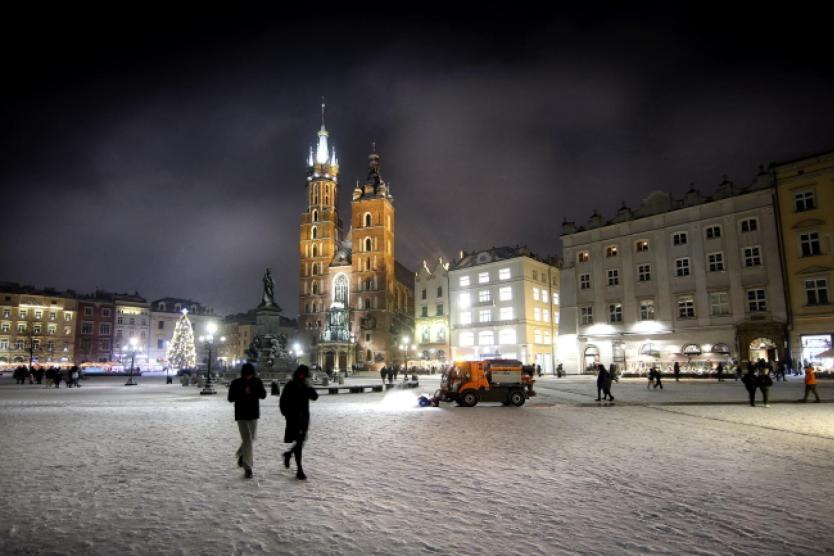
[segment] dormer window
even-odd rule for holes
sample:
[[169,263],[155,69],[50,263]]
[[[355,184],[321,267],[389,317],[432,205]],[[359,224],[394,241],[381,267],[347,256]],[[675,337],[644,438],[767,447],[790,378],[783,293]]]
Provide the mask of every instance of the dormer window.
[[611,246],[606,247],[606,257],[608,258],[617,257],[618,255],[618,247],[613,245]]
[[686,245],[688,242],[688,237],[686,232],[677,232],[672,235],[672,241],[673,245],[677,246],[682,245]]
[[719,239],[721,236],[721,226],[717,225],[712,225],[705,228],[705,235],[706,239]]
[[166,305],[164,302],[160,302],[159,304],[158,302],[158,310],[161,311],[166,311]]
[[648,252],[649,250],[649,241],[647,240],[638,240],[635,245],[635,248],[636,252]]
[[582,263],[583,262],[588,262],[590,259],[590,255],[588,251],[580,251],[578,254],[577,258],[578,262]]

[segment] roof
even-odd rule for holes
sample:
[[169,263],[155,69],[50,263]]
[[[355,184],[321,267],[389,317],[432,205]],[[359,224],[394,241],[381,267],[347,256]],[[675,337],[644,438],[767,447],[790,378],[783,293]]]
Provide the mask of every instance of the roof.
[[402,264],[398,261],[395,261],[395,277],[397,281],[408,286],[412,289],[414,288],[415,280],[415,276],[414,272],[409,269]]
[[454,270],[482,265],[502,260],[506,260],[525,256],[547,264],[551,264],[547,260],[538,256],[534,253],[530,251],[528,247],[515,245],[515,247],[510,246],[494,247],[484,250],[468,252],[463,252],[460,259],[452,263],[449,270]]

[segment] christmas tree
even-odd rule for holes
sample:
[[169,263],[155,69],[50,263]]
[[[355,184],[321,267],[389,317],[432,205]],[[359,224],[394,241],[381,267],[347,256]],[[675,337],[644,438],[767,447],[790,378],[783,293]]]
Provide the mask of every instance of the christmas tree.
[[184,309],[182,315],[176,324],[172,340],[169,344],[167,352],[167,357],[169,365],[175,369],[193,368],[196,364],[196,353],[192,326],[187,316],[187,310]]

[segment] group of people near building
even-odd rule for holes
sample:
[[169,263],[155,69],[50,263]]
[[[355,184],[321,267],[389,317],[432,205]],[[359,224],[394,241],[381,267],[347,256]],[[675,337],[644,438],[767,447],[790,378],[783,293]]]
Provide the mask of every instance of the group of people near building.
[[18,385],[25,384],[34,384],[43,385],[48,388],[54,387],[59,389],[61,383],[65,382],[67,388],[77,387],[81,386],[80,381],[83,377],[83,372],[79,367],[74,365],[65,371],[59,367],[53,366],[45,369],[41,367],[29,367],[22,365],[16,368],[13,372],[13,377]]
[[[403,365],[395,365],[389,366],[383,365],[380,369],[380,376],[383,383],[387,382],[390,384],[397,380],[399,375],[403,374],[403,382],[408,381],[409,377],[409,370]],[[410,376],[412,381],[418,380],[416,368],[412,367]]]

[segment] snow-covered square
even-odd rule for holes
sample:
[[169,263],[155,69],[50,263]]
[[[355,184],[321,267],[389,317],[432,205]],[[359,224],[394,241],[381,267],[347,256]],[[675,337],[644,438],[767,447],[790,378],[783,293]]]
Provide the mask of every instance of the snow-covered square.
[[217,396],[200,396],[198,390],[143,376],[138,387],[126,388],[116,379],[88,379],[81,389],[47,389],[0,379],[0,435],[2,439],[0,554],[713,554],[830,554],[834,548],[834,404],[834,386],[823,382],[819,388],[824,403],[796,404],[804,389],[800,379],[773,385],[771,407],[749,407],[741,383],[705,381],[668,382],[663,391],[647,390],[643,381],[627,379],[614,386],[615,404],[597,404],[592,378],[544,379],[536,384],[539,395],[520,408],[500,406],[418,408],[415,395],[435,389],[437,382],[427,378],[418,390],[365,394],[324,395],[311,405],[312,423],[304,460],[308,481],[299,482],[280,460],[284,424],[272,395],[262,402],[252,480],[245,480],[233,456],[240,440],[223,387]]

